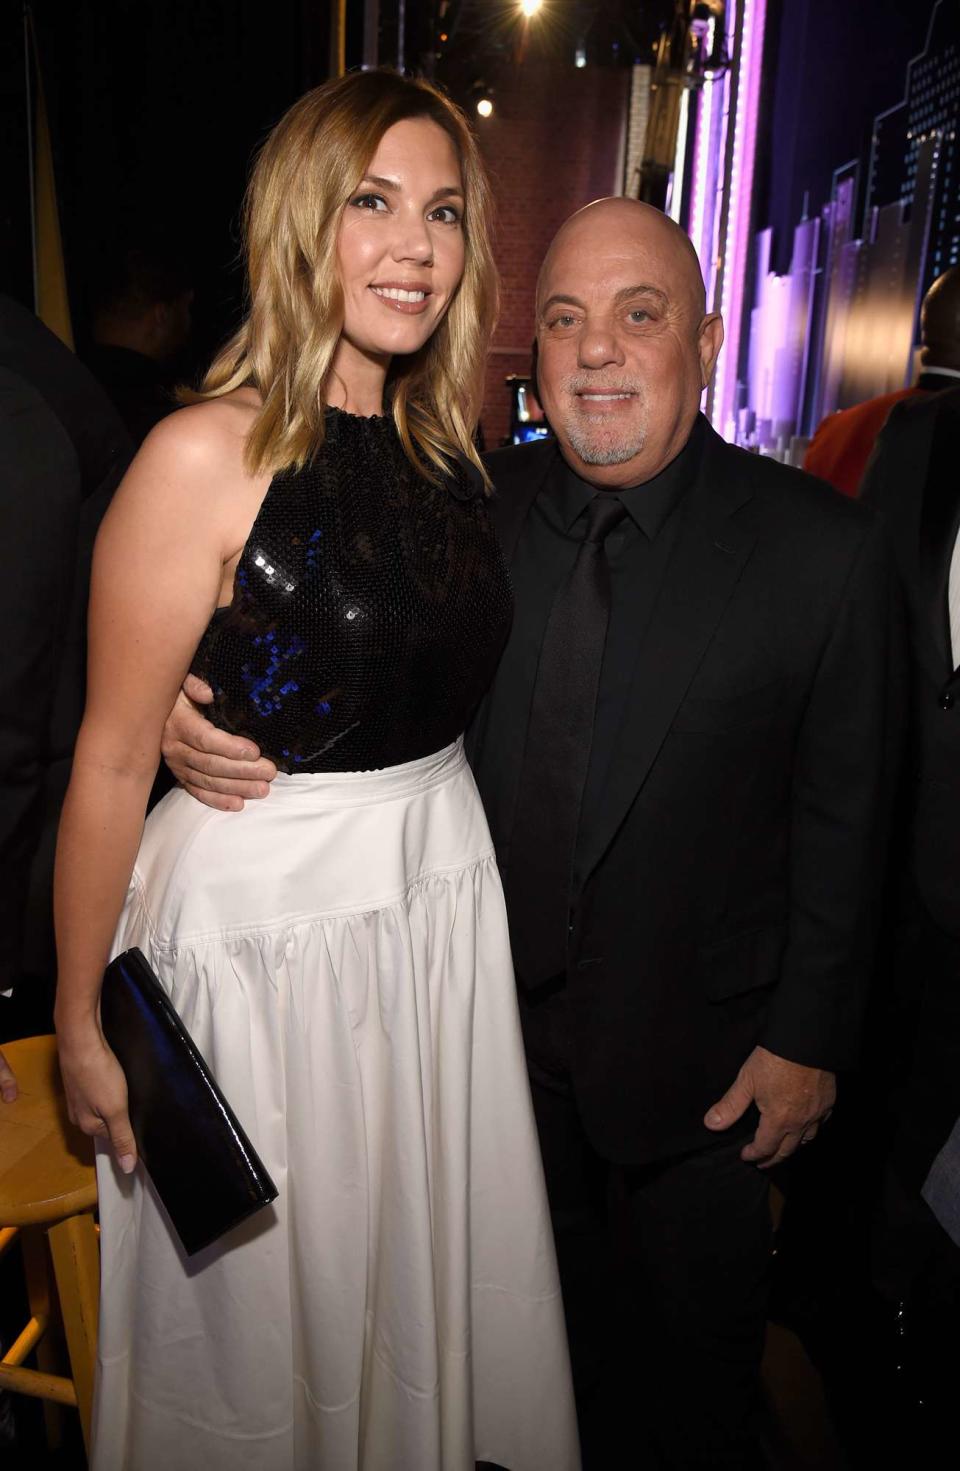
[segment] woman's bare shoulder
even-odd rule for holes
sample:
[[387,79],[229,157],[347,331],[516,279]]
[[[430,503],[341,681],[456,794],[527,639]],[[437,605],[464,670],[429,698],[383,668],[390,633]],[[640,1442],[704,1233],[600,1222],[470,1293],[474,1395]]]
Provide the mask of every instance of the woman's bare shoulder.
[[136,458],[141,468],[165,469],[181,476],[213,478],[220,482],[250,479],[244,463],[244,449],[259,406],[246,389],[233,394],[184,407],[166,417],[148,435]]

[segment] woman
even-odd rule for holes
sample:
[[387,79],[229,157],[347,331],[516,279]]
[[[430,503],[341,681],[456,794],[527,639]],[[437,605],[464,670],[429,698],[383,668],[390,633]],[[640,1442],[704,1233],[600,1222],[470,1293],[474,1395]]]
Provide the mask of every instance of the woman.
[[[292,108],[268,140],[252,175],[246,222],[251,311],[239,334],[214,363],[197,402],[161,424],[146,441],[103,523],[92,577],[89,696],[57,851],[58,1037],[71,1117],[100,1140],[103,1288],[93,1464],[97,1471],[183,1468],[465,1471],[481,1458],[521,1471],[564,1471],[578,1460],[556,1269],[524,1071],[502,899],[487,830],[458,736],[491,673],[509,622],[509,586],[487,519],[472,434],[495,297],[484,173],[462,116],[432,88],[385,73],[360,73],[314,91]],[[276,1204],[186,1264],[134,1155],[122,1073],[98,1029],[98,990],[112,939],[114,953],[136,944],[146,953],[280,1189]],[[177,790],[142,824],[165,715],[190,667],[215,687],[214,721],[251,736],[281,768],[270,802],[216,814]]]

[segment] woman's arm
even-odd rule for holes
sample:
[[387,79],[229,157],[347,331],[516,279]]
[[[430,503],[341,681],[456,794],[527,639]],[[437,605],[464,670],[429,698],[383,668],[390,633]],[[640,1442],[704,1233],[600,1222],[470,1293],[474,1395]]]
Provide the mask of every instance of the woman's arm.
[[125,477],[102,524],[95,550],[91,583],[87,702],[60,824],[54,886],[58,960],[56,1019],[61,1064],[71,1118],[87,1133],[108,1135],[123,1169],[133,1170],[136,1154],[127,1114],[125,1078],[101,1034],[98,1008],[101,980],[140,840],[146,804],[158,761],[162,727],[220,593],[224,563],[231,556],[250,497],[233,446],[232,422],[212,404],[178,412],[152,432]]

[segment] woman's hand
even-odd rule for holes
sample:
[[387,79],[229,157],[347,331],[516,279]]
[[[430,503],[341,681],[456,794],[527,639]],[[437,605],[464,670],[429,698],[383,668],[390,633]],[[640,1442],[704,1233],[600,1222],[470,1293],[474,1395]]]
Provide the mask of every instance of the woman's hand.
[[137,1149],[128,1115],[126,1080],[121,1067],[98,1027],[92,1026],[80,1033],[58,1032],[58,1049],[70,1120],[87,1136],[108,1138],[121,1170],[129,1175],[134,1170],[137,1160]]

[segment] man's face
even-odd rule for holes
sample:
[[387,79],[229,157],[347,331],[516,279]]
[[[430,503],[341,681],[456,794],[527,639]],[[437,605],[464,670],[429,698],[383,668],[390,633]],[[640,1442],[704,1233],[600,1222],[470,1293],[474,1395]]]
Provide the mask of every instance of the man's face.
[[541,400],[567,461],[581,477],[596,485],[614,487],[640,483],[653,477],[677,455],[688,437],[723,338],[719,316],[705,316],[697,264],[670,222],[646,207],[618,199],[589,207],[561,230],[545,261],[538,297],[538,378]]

